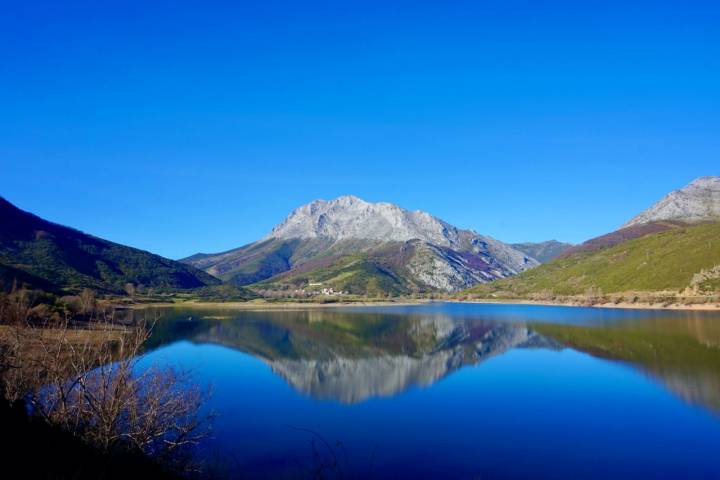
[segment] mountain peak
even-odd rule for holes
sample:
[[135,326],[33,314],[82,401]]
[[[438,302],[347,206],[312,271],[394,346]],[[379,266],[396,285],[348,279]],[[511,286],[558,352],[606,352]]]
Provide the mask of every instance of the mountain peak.
[[316,200],[295,209],[263,239],[240,248],[213,255],[192,256],[185,261],[236,285],[259,283],[271,290],[303,289],[313,282],[358,295],[381,291],[387,294],[431,290],[455,291],[475,284],[513,275],[538,265],[537,260],[498,240],[456,227],[425,212],[406,210],[392,203],[368,202],[351,194],[328,200]]
[[696,222],[720,219],[720,176],[704,176],[696,179],[680,189],[672,191],[651,207],[624,224],[621,228],[625,228],[651,222],[675,220],[673,221]]
[[720,185],[720,176],[702,176],[692,181],[689,185],[700,186],[716,186],[716,187]]
[[448,247],[458,242],[459,230],[443,221],[425,212],[419,211],[411,212],[394,204],[381,202],[371,203],[352,195],[345,195],[329,201],[317,200],[297,208],[282,222],[273,229],[268,237],[286,239],[297,238],[301,239],[316,238],[324,238],[336,240],[353,239],[363,239],[389,241],[405,241],[417,239]]
[[356,196],[352,195],[343,195],[332,200],[328,203],[334,203],[348,205],[358,203],[369,203],[364,200]]

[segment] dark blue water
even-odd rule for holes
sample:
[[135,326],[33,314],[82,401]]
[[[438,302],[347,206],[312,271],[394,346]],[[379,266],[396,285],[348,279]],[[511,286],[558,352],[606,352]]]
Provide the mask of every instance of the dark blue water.
[[533,306],[434,304],[429,306],[283,312],[167,310],[158,324],[146,362],[175,364],[191,369],[200,383],[212,383],[214,392],[208,406],[218,413],[213,435],[202,451],[220,462],[229,477],[258,478],[673,478],[720,478],[720,316],[706,313],[592,309]]

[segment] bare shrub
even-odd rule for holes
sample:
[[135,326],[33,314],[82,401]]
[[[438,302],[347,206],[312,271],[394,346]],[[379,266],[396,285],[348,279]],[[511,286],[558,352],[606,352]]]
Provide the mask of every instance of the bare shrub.
[[0,324],[14,325],[18,324],[22,324],[26,322],[30,315],[30,310],[32,305],[29,290],[22,288],[18,288],[14,285],[11,292],[7,294],[0,294]]
[[124,289],[128,296],[132,299],[134,299],[136,295],[137,291],[136,286],[131,283],[127,283],[124,285]]
[[87,315],[94,311],[96,307],[96,298],[95,293],[92,289],[84,288],[78,296],[80,311],[81,315]]
[[25,401],[31,414],[78,437],[103,452],[123,451],[140,452],[180,471],[190,471],[198,467],[191,461],[194,447],[208,434],[209,416],[199,413],[208,394],[190,382],[189,374],[170,368],[141,365],[142,347],[151,333],[144,323],[128,328],[109,321],[100,321],[81,328],[73,328],[66,322],[58,326],[40,326],[29,323],[4,328],[0,333],[0,352],[5,360],[0,367],[2,393],[8,401]]

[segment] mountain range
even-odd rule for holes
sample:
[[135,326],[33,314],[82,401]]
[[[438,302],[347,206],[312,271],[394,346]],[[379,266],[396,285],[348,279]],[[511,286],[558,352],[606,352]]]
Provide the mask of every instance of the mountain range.
[[423,211],[409,211],[390,203],[372,203],[353,196],[343,196],[330,201],[318,200],[297,208],[263,238],[248,245],[217,254],[196,254],[178,262],[41,219],[0,198],[0,288],[7,290],[16,283],[63,294],[88,287],[105,293],[123,294],[129,285],[167,292],[193,290],[198,299],[248,299],[260,294],[278,297],[313,296],[322,292],[377,296],[467,291],[475,295],[522,297],[542,295],[577,295],[590,290],[603,292],[658,291],[704,294],[720,291],[720,177],[702,177],[669,194],[617,230],[576,245],[556,241],[508,244],[471,230],[458,228]]
[[263,290],[287,291],[306,290],[314,286],[357,294],[404,294],[437,290],[456,291],[473,285],[511,276],[539,265],[539,261],[520,250],[493,238],[456,227],[425,212],[405,210],[391,203],[371,203],[354,196],[343,196],[330,201],[317,200],[296,209],[263,239],[239,248],[216,254],[196,254],[181,261],[205,271],[227,282],[241,286],[250,285]]

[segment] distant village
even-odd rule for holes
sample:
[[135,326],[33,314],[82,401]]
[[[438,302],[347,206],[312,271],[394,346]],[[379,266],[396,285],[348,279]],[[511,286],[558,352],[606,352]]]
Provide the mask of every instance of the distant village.
[[309,282],[306,288],[296,289],[293,293],[300,296],[318,296],[316,295],[332,296],[347,295],[350,293],[345,291],[340,290],[336,290],[332,287],[323,287],[322,282]]

